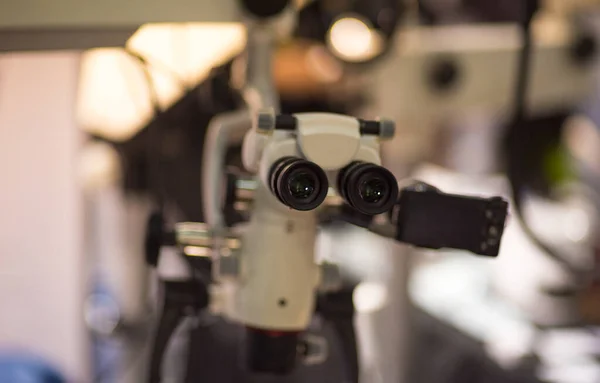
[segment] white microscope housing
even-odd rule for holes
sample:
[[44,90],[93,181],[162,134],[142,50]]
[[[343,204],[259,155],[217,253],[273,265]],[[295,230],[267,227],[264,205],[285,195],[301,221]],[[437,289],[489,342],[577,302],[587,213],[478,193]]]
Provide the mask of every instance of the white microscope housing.
[[224,314],[252,329],[268,331],[301,332],[307,328],[314,310],[316,291],[324,284],[323,267],[315,260],[315,249],[318,226],[318,211],[327,195],[337,191],[352,206],[352,201],[363,198],[370,202],[375,209],[368,210],[368,206],[354,206],[357,210],[373,215],[389,210],[396,201],[398,194],[397,182],[392,174],[380,166],[380,139],[393,137],[394,125],[387,121],[364,121],[348,116],[325,113],[310,113],[282,116],[262,112],[245,137],[242,150],[244,166],[258,176],[259,182],[255,192],[252,216],[241,238],[241,249],[236,253],[237,273],[233,276],[217,276],[229,294]]

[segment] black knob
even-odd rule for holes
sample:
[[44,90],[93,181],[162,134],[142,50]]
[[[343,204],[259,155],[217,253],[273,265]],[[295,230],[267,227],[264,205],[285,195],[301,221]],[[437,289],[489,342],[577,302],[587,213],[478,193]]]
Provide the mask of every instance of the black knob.
[[570,53],[573,59],[577,63],[582,64],[586,64],[593,60],[596,55],[597,49],[597,43],[595,37],[590,34],[582,34],[576,39],[571,47]]
[[153,212],[149,217],[146,230],[145,247],[145,254],[148,265],[156,267],[158,262],[159,255],[164,235],[164,218],[160,212]]
[[287,7],[290,2],[289,0],[241,0],[241,4],[246,11],[259,18],[267,18],[272,17],[280,13]]

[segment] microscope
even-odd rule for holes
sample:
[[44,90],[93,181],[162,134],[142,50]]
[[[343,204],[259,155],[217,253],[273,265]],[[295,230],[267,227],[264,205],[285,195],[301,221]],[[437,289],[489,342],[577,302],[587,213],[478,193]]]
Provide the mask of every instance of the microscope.
[[[174,232],[162,237],[171,237],[171,245],[210,249],[212,269],[211,281],[204,304],[213,312],[246,327],[246,363],[251,372],[285,374],[290,373],[299,359],[309,364],[321,361],[326,357],[326,346],[323,341],[305,332],[314,313],[318,296],[340,288],[342,282],[337,265],[316,261],[315,244],[320,224],[333,220],[348,222],[401,242],[423,247],[464,249],[480,255],[494,257],[498,252],[507,212],[507,203],[499,197],[481,198],[446,194],[427,184],[415,182],[400,189],[394,175],[381,165],[380,148],[381,141],[394,136],[394,125],[390,120],[368,121],[348,116],[324,113],[303,113],[292,115],[277,115],[272,110],[259,113],[245,137],[242,152],[244,167],[255,174],[253,187],[235,181],[231,195],[240,195],[239,191],[252,192],[249,221],[232,227],[209,226],[202,223],[176,223]],[[223,183],[213,183],[214,192],[223,195]],[[223,202],[228,206],[236,205],[234,198]],[[208,168],[218,161],[204,163]]]
[[[331,113],[309,113],[283,114],[278,112],[278,98],[271,80],[270,56],[281,26],[294,15],[288,2],[268,2],[274,9],[254,9],[253,5],[268,3],[246,1],[243,6],[252,16],[248,26],[248,46],[244,63],[245,86],[241,90],[249,109],[216,116],[208,127],[202,167],[202,201],[206,222],[180,222],[169,229],[160,215],[153,215],[149,220],[146,245],[148,263],[158,267],[159,275],[166,248],[176,249],[194,269],[190,275],[182,275],[179,282],[166,284],[164,310],[158,327],[151,365],[150,382],[160,382],[161,357],[169,337],[177,324],[176,315],[191,307],[195,312],[207,311],[243,326],[246,334],[243,353],[246,367],[252,373],[287,375],[299,364],[319,364],[327,358],[327,341],[306,331],[315,312],[336,304],[335,300],[320,299],[341,290],[343,282],[338,265],[319,261],[315,249],[318,232],[325,222],[347,222],[399,242],[432,249],[448,248],[465,250],[487,257],[497,257],[509,205],[500,197],[485,198],[447,194],[430,185],[416,181],[399,181],[382,164],[381,143],[394,137],[396,124],[388,119],[368,120]],[[250,177],[225,175],[225,154],[234,137],[243,137],[241,155],[244,169]],[[191,252],[209,254],[196,263],[188,256]],[[351,381],[358,381],[358,374],[353,371]]]

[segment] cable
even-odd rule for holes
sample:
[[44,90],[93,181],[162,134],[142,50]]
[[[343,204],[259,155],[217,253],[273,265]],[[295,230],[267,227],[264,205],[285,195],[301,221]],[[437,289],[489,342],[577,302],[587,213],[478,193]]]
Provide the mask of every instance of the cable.
[[173,305],[165,304],[163,308],[161,316],[159,318],[158,327],[156,331],[149,363],[150,365],[150,371],[148,381],[150,383],[161,383],[162,374],[163,358],[168,346],[171,337],[185,316],[185,312],[184,307]]
[[515,100],[515,106],[514,117],[515,121],[522,121],[525,116],[525,107],[527,92],[528,81],[530,77],[531,65],[530,65],[532,49],[532,35],[531,28],[532,22],[539,5],[539,0],[527,0],[524,2],[525,12],[524,18],[522,23],[523,45],[519,58],[516,89]]
[[506,174],[511,186],[511,196],[513,201],[515,214],[525,233],[535,245],[545,252],[550,258],[557,262],[564,268],[578,277],[584,278],[588,271],[578,269],[540,240],[527,224],[523,214],[522,200],[527,188],[524,178],[521,174],[521,166],[511,153],[511,149],[518,138],[518,130],[523,127],[526,120],[526,103],[531,67],[530,63],[533,45],[531,27],[534,16],[539,7],[539,0],[525,0],[524,5],[524,18],[521,25],[523,37],[523,46],[519,56],[517,78],[515,90],[515,106],[513,120],[509,125],[505,137],[505,142],[508,154]]
[[188,311],[198,312],[204,309],[208,306],[209,298],[208,291],[202,287],[204,286],[193,281],[163,281],[163,302],[161,314],[154,335],[154,341],[152,347],[148,380],[149,383],[160,383],[161,379],[164,355],[168,348],[169,342],[176,330],[187,315]]

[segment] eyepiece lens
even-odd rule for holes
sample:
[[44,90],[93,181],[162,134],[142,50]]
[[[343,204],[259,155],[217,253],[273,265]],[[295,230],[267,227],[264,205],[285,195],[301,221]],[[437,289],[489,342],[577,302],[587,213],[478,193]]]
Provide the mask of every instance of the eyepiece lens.
[[391,209],[397,200],[399,192],[397,182],[393,174],[388,170],[376,164],[356,161],[350,164],[340,171],[338,175],[338,190],[349,206],[364,214],[373,215],[381,214]]
[[379,178],[375,178],[366,181],[362,183],[359,187],[359,193],[361,197],[365,202],[370,203],[377,203],[383,199],[386,195],[388,188],[386,182]]
[[314,176],[306,172],[300,172],[296,174],[291,176],[288,181],[288,189],[292,197],[299,200],[304,200],[308,199],[312,197],[315,191],[317,182]]
[[308,211],[316,208],[326,199],[328,188],[328,179],[326,174],[317,164],[295,157],[283,157],[272,165],[269,177],[269,185],[272,193],[278,198],[280,202],[292,209],[302,211]]

